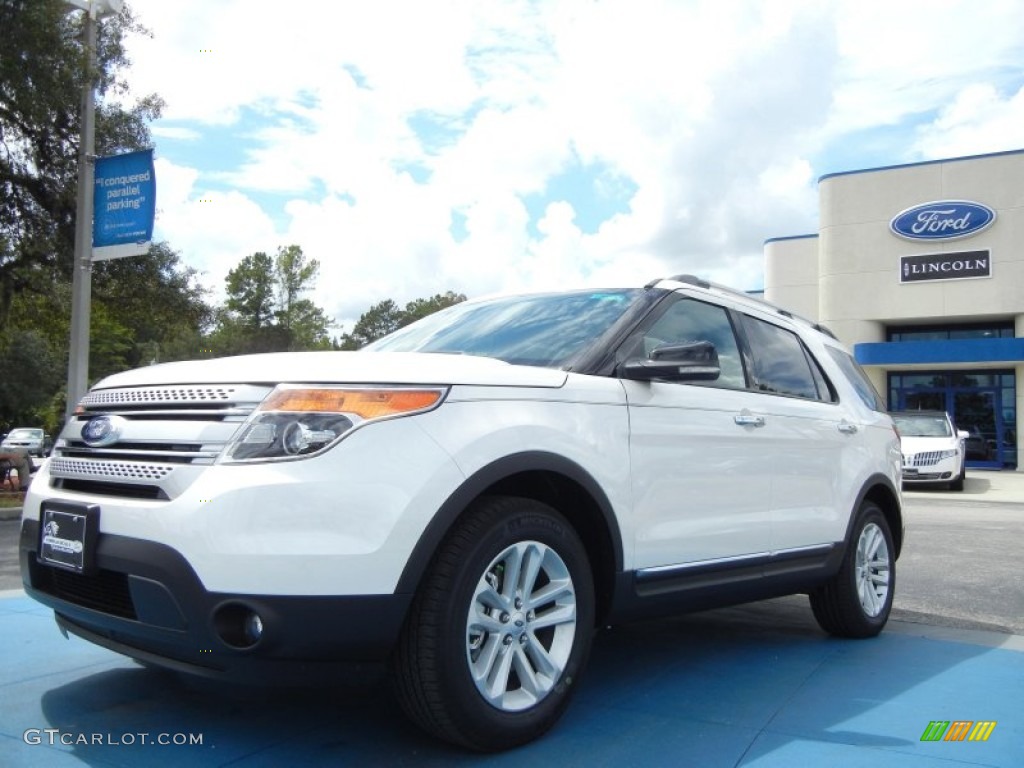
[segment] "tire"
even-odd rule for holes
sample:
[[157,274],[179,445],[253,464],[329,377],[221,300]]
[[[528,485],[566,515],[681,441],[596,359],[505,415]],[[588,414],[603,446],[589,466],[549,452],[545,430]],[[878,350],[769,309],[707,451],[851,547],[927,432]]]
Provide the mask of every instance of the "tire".
[[859,510],[840,569],[832,579],[810,593],[810,601],[815,618],[822,629],[836,637],[863,638],[876,636],[884,627],[891,611],[895,585],[895,567],[893,539],[887,522],[879,507],[872,502],[866,500]]
[[963,466],[959,475],[957,478],[949,483],[949,490],[958,492],[963,491],[966,472],[966,467]]
[[557,721],[565,709],[589,655],[595,617],[593,580],[585,549],[571,525],[554,509],[537,501],[512,497],[486,497],[471,507],[446,538],[429,567],[412,606],[391,663],[397,699],[411,719],[428,732],[448,742],[481,752],[505,750],[538,738]]

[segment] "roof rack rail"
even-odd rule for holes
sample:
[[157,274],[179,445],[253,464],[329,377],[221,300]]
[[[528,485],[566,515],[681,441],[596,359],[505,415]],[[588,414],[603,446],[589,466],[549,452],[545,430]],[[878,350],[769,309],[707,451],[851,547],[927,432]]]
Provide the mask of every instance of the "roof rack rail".
[[[729,286],[712,282],[690,274],[683,274],[670,277],[666,279],[707,289],[712,289],[738,297],[769,309],[785,317],[801,322],[830,337],[838,340],[834,333],[827,327],[766,300]],[[649,286],[656,284],[658,280],[650,282]]]

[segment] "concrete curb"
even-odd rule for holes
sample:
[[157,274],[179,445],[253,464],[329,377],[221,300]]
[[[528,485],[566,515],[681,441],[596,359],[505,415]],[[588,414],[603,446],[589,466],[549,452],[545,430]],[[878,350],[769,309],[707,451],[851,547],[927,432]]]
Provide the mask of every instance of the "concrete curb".
[[12,507],[0,508],[0,521],[18,519],[22,513],[22,507]]

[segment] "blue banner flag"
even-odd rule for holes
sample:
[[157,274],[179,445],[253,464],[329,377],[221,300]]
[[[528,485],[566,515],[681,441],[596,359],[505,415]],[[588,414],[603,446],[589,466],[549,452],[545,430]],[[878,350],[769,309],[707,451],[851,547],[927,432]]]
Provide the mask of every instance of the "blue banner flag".
[[152,149],[95,159],[95,178],[93,248],[147,242],[151,241],[155,212],[155,178]]

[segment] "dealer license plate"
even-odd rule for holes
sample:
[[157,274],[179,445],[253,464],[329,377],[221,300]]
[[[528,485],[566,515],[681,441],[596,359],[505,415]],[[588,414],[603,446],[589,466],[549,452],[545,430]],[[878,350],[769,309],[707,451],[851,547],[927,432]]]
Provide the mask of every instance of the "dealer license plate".
[[86,573],[93,569],[99,522],[99,507],[49,502],[42,506],[40,524],[40,543],[37,560],[46,565],[58,567],[78,573]]

